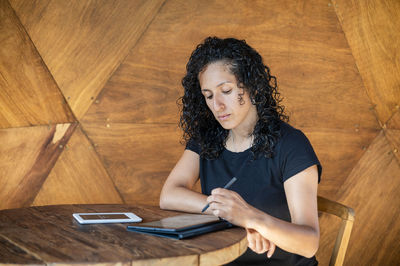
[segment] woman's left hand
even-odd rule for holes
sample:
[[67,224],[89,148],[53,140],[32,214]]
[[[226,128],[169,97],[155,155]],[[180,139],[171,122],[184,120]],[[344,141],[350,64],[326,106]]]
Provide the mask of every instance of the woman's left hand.
[[254,208],[244,201],[242,197],[237,193],[233,191],[221,188],[217,188],[212,190],[211,195],[207,199],[207,200],[214,215],[224,219],[238,226],[246,227],[246,221],[251,218],[251,212]]
[[259,254],[261,254],[267,252],[267,257],[271,259],[271,257],[275,251],[276,247],[274,243],[265,238],[259,233],[255,230],[250,228],[246,228],[247,233],[248,247],[255,252]]

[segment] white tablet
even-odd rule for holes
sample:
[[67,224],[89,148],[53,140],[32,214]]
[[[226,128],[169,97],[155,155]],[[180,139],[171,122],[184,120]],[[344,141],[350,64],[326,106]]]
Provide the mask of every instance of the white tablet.
[[74,213],[73,216],[80,224],[86,224],[107,223],[126,223],[141,222],[142,218],[139,217],[133,213],[129,212],[116,212],[112,213]]

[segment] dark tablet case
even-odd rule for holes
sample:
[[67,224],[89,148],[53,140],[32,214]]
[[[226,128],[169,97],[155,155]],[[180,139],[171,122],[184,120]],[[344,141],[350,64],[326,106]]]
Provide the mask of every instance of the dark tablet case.
[[170,238],[175,239],[183,239],[192,237],[200,235],[207,233],[225,229],[233,227],[233,225],[228,222],[224,220],[217,220],[217,221],[200,224],[192,225],[186,227],[175,229],[177,228],[170,228],[150,227],[146,227],[138,225],[139,226],[127,226],[127,230],[130,231],[146,234],[162,237]]

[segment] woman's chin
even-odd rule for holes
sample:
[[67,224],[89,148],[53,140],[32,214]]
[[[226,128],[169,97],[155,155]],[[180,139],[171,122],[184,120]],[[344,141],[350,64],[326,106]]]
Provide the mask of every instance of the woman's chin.
[[231,130],[233,127],[231,124],[222,122],[223,123],[219,122],[222,127],[226,130]]

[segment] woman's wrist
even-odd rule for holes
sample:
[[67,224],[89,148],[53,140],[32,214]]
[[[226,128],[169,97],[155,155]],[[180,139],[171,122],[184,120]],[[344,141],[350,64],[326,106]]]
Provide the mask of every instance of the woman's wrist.
[[253,207],[252,206],[249,210],[249,212],[245,219],[244,223],[244,227],[254,229],[258,231],[257,229],[259,228],[261,224],[265,224],[265,220],[268,218],[268,214],[265,213]]

